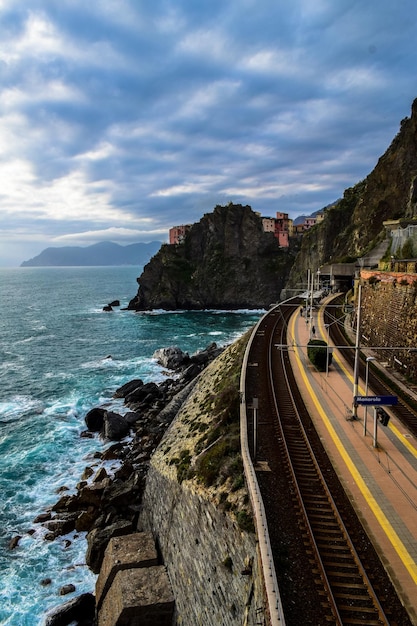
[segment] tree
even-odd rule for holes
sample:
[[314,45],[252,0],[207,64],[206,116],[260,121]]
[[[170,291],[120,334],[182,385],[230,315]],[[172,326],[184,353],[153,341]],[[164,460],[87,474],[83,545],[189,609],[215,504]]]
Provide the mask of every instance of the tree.
[[413,246],[413,242],[412,238],[408,238],[404,243],[401,250],[401,258],[404,259],[410,259],[414,257]]
[[313,339],[309,341],[307,349],[307,354],[310,361],[318,370],[323,372],[326,371],[326,360],[328,357],[328,365],[330,365],[332,361],[332,353],[328,349],[327,344],[324,340],[318,339]]

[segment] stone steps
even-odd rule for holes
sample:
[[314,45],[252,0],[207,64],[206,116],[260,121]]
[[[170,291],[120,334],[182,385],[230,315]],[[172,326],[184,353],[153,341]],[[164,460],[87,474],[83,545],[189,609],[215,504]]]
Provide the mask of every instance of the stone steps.
[[138,624],[142,626],[170,626],[173,619],[175,604],[170,583],[165,566],[159,564],[157,553],[152,535],[148,532],[138,532],[126,536],[114,537],[109,541],[98,578],[96,584],[96,609],[98,626],[134,626]]

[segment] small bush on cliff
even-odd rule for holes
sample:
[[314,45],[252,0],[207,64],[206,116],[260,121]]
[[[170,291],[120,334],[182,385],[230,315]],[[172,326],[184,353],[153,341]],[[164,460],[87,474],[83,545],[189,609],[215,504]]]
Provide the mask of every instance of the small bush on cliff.
[[414,249],[413,242],[412,238],[408,238],[405,242],[401,249],[400,258],[405,259],[409,259],[414,258]]
[[230,377],[224,387],[219,390],[214,400],[213,411],[215,413],[219,416],[223,424],[231,423],[237,419],[239,419],[239,397],[238,380],[234,381],[234,377]]
[[236,515],[237,522],[241,530],[249,532],[254,532],[254,524],[253,517],[246,511],[242,510],[237,512]]
[[180,457],[176,457],[171,460],[171,464],[176,465],[177,471],[177,481],[181,484],[183,480],[187,477],[191,463],[191,456],[189,450],[184,450],[180,453]]
[[310,361],[318,370],[322,372],[326,371],[326,360],[328,357],[328,363],[330,366],[332,359],[332,354],[328,351],[327,347],[327,343],[323,340],[318,339],[314,339],[309,341],[307,351],[308,357]]
[[233,457],[240,452],[240,438],[229,434],[223,436],[203,453],[196,463],[196,476],[207,487],[213,485],[220,476],[227,478],[230,473],[232,467],[240,467],[241,472],[243,468],[239,464],[229,463],[227,471],[222,472],[227,462],[227,458]]

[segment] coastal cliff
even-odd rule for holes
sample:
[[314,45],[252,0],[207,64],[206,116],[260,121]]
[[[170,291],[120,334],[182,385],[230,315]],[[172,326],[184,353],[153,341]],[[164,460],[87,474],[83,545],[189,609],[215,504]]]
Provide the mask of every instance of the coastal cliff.
[[366,178],[344,192],[343,198],[325,210],[323,221],[312,228],[303,236],[301,248],[294,262],[287,287],[294,287],[305,279],[308,268],[316,269],[325,263],[354,261],[359,257],[363,257],[384,240],[385,236],[384,221],[405,218],[414,218],[417,214],[417,99],[412,103],[411,116],[404,118],[401,122],[399,131],[384,154],[380,158],[372,171]]
[[138,311],[157,309],[178,310],[264,308],[276,301],[287,280],[294,257],[292,250],[281,249],[274,235],[263,231],[261,217],[248,206],[230,204],[226,206],[216,206],[212,213],[205,214],[201,220],[192,226],[183,243],[174,245],[164,245],[145,267],[142,275],[138,278],[139,288],[136,297],[131,300],[128,308]]
[[193,391],[182,406],[151,459],[141,510],[140,527],[152,533],[162,553],[168,572],[176,602],[176,623],[186,625],[196,624],[234,626],[245,624],[255,626],[267,613],[257,539],[255,532],[251,506],[244,477],[240,443],[239,386],[241,364],[248,337],[247,333],[215,359],[201,375]]

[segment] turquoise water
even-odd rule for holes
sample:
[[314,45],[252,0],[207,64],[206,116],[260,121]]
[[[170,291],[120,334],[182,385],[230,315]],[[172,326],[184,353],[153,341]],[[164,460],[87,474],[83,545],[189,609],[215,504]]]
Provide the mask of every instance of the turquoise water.
[[[94,590],[95,577],[84,564],[86,544],[83,534],[67,536],[48,543],[44,538],[45,530],[32,520],[58,499],[57,491],[62,485],[73,491],[85,466],[95,464],[94,451],[105,449],[102,440],[81,438],[80,433],[85,430],[84,417],[89,408],[111,402],[114,390],[130,379],[141,378],[145,381],[162,381],[165,374],[151,357],[157,348],[173,345],[191,353],[213,342],[224,345],[234,340],[259,319],[260,311],[223,312],[219,311],[139,314],[121,310],[135,294],[140,268],[128,267],[105,268],[30,268],[0,269],[0,573],[0,624],[11,626],[41,626],[45,611],[81,593]],[[76,592],[64,597],[59,596],[60,587],[69,583],[75,584]],[[117,298],[122,305],[111,313],[102,312],[102,307]],[[17,548],[10,550],[9,541],[15,534],[22,537]],[[45,578],[51,578],[51,585],[41,585]]]

